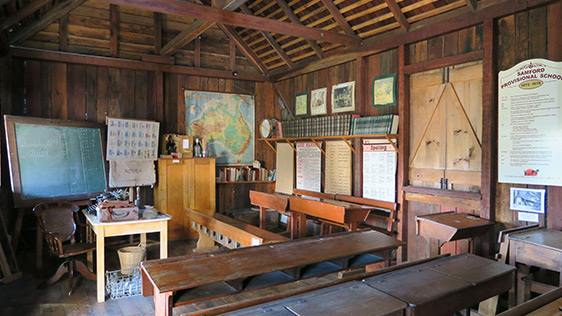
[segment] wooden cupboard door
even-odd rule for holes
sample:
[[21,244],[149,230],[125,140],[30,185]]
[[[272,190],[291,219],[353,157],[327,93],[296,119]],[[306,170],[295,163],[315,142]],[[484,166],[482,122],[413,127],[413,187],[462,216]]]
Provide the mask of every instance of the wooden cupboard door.
[[482,111],[482,67],[480,62],[467,64],[411,75],[411,114],[410,127],[411,131],[410,166],[409,180],[411,185],[434,188],[476,192],[480,191]]
[[174,240],[187,237],[184,222],[184,205],[187,196],[185,193],[187,173],[187,161],[183,159],[159,159],[158,164],[158,181],[157,188],[158,194],[156,208],[171,215],[172,217],[168,224],[168,231],[169,239]]
[[191,196],[194,209],[208,216],[213,216],[215,211],[216,195],[216,182],[215,177],[216,173],[215,166],[215,160],[212,158],[200,158],[198,159],[194,159],[194,185]]

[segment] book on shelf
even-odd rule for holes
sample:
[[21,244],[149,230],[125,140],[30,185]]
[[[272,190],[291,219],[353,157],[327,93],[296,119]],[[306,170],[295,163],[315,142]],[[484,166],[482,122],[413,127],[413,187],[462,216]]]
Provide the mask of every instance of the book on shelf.
[[302,137],[314,137],[337,136],[346,136],[351,134],[352,126],[352,120],[360,115],[350,114],[345,114],[341,115],[337,115],[318,117],[314,117],[281,122],[281,129],[283,132],[283,137],[287,138]]
[[250,166],[236,166],[236,167],[218,166],[216,174],[216,182],[230,182],[253,181],[269,181],[268,179],[270,172],[265,168],[261,167],[257,168]]
[[352,131],[352,135],[379,134],[397,134],[398,131],[399,117],[398,115],[390,114],[386,114],[388,115],[383,115],[367,117],[361,117],[353,118],[353,121],[351,129]]

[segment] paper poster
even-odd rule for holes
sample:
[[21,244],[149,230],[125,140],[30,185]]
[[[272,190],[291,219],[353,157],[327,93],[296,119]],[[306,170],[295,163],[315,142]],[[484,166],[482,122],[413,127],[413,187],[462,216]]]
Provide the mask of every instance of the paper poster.
[[300,189],[318,192],[321,192],[321,151],[315,143],[297,143],[296,146],[297,151],[296,182],[297,182],[296,187]]
[[155,171],[155,163],[152,161],[110,161],[109,184],[110,187],[115,188],[137,186],[145,186],[154,184],[156,182]]
[[532,59],[520,63],[508,70],[498,73],[498,96],[499,108],[498,113],[499,119],[498,126],[498,182],[509,183],[562,186],[562,169],[560,165],[562,158],[562,147],[560,141],[562,137],[562,62],[554,62],[543,59]]
[[106,159],[110,161],[155,161],[158,157],[159,122],[136,120],[121,119],[115,118],[108,118],[107,121],[108,130]]
[[392,202],[396,202],[396,179],[397,155],[393,146],[385,140],[365,140],[363,144],[363,197],[383,201]]
[[293,193],[294,185],[294,151],[290,144],[286,143],[277,143],[276,176],[276,180],[275,191],[280,193],[291,194]]
[[538,223],[539,221],[539,214],[535,213],[519,212],[518,213],[518,221],[531,222]]
[[326,144],[325,189],[325,193],[352,195],[352,153],[350,147],[343,141],[327,141]]

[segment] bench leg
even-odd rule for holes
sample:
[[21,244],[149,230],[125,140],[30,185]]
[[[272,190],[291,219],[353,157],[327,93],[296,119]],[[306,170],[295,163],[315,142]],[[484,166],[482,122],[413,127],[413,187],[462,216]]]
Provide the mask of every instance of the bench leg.
[[172,307],[172,292],[167,292],[163,293],[159,293],[154,295],[155,315],[156,316],[173,316]]
[[215,241],[204,233],[198,230],[199,238],[197,242],[197,248],[193,250],[196,252],[212,250],[218,249],[217,245],[216,247],[215,245]]

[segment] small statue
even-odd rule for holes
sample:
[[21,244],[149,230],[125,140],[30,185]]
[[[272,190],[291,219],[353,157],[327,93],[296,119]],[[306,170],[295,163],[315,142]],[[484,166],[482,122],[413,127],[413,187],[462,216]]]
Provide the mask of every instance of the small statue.
[[166,145],[166,150],[168,155],[172,154],[173,153],[177,152],[177,150],[175,142],[173,141],[173,137],[170,135],[167,140]]

